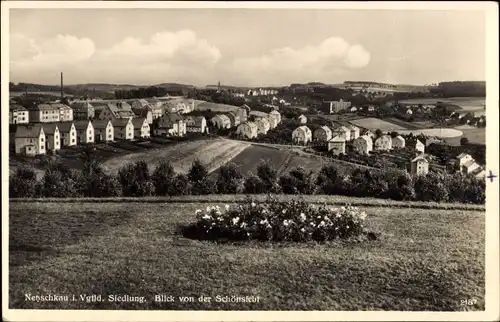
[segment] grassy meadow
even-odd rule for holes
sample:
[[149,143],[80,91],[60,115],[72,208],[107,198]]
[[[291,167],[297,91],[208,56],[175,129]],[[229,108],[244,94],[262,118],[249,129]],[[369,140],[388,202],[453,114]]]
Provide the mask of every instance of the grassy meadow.
[[[362,206],[368,214],[367,228],[379,234],[378,240],[360,243],[344,241],[327,244],[271,244],[255,242],[219,244],[185,238],[179,231],[179,227],[195,221],[195,210],[208,204],[192,202],[188,203],[136,203],[132,202],[96,203],[84,201],[72,203],[30,202],[11,202],[9,214],[9,276],[10,280],[9,307],[31,309],[63,309],[252,310],[365,310],[442,311],[484,310],[484,211],[404,208]],[[91,294],[145,296],[146,303],[91,302],[77,301],[61,302],[27,302],[24,297],[26,293],[69,295]],[[155,294],[178,296],[259,296],[259,303],[189,302],[156,303],[152,300]],[[460,299],[477,298],[475,306],[460,306]],[[219,200],[212,203],[223,205]]]

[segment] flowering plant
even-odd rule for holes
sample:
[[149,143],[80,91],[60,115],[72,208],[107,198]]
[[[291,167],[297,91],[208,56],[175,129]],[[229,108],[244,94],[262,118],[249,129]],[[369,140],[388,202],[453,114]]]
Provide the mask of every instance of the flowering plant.
[[253,239],[273,241],[295,241],[300,242],[313,240],[322,241],[359,236],[365,232],[364,224],[367,214],[356,207],[348,205],[338,208],[327,207],[326,205],[316,206],[300,200],[281,201],[269,196],[265,203],[260,203],[250,198],[239,204],[231,206],[227,205],[222,209],[218,206],[209,206],[205,209],[196,211],[198,221],[196,225],[199,236],[205,239],[215,239],[248,240]]

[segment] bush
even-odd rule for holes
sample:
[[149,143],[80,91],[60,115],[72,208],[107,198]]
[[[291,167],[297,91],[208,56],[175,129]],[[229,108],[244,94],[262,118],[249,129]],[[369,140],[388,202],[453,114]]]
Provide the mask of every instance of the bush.
[[36,178],[36,174],[34,170],[30,168],[25,167],[17,168],[15,173],[9,176],[9,198],[28,198],[37,197],[40,191],[40,185]]
[[277,170],[272,167],[269,162],[262,162],[257,168],[257,174],[262,183],[264,190],[263,192],[268,193],[280,193],[280,187],[278,181],[277,174]]
[[172,180],[170,185],[168,187],[167,194],[170,196],[190,195],[190,185],[189,180],[187,176],[183,174],[177,174]]
[[239,170],[234,164],[227,164],[220,167],[218,171],[218,175],[216,184],[217,188],[217,192],[221,194],[233,194],[237,193],[242,190],[243,180],[243,176]]
[[366,233],[364,226],[366,214],[355,207],[348,206],[337,209],[311,205],[307,202],[294,200],[287,202],[282,202],[271,197],[264,203],[258,203],[249,198],[237,206],[226,205],[224,209],[209,206],[205,209],[196,211],[198,221],[192,228],[196,238],[215,240],[225,239],[230,240],[257,240],[278,242],[283,241],[292,241],[296,242],[317,241],[322,242],[342,238],[356,237]]
[[208,171],[206,167],[200,160],[196,159],[193,163],[189,171],[188,176],[189,180],[191,184],[191,193],[195,195],[205,195],[214,193],[216,190],[215,183],[210,179],[208,175]]
[[81,197],[81,182],[79,182],[77,178],[73,177],[73,173],[69,172],[62,171],[58,169],[47,169],[41,183],[41,195],[45,197],[54,197],[58,198],[73,197]]
[[313,171],[306,172],[303,167],[298,167],[293,169],[287,174],[280,177],[279,182],[283,193],[288,194],[304,194],[306,195],[313,194],[316,188],[314,182]]
[[119,170],[118,175],[119,181],[122,187],[123,196],[130,197],[150,196],[153,195],[155,188],[152,182],[149,174],[149,170],[147,164],[143,161],[139,161],[134,164],[128,164],[124,166]]
[[152,177],[152,181],[155,188],[155,196],[165,196],[169,194],[169,190],[173,180],[175,176],[174,170],[172,166],[169,161],[164,161],[159,164],[153,173]]
[[246,179],[244,182],[244,190],[243,188],[244,193],[249,194],[260,194],[265,193],[265,187],[260,178],[252,174],[250,174]]
[[415,191],[417,200],[424,201],[430,201],[443,202],[448,200],[449,193],[447,185],[445,185],[443,176],[439,174],[434,173],[430,173],[424,176],[418,176],[415,181]]

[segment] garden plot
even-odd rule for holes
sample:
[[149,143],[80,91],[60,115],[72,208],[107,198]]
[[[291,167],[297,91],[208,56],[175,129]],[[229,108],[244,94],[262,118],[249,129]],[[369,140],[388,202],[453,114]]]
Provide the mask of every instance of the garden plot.
[[368,129],[373,130],[373,131],[379,129],[382,131],[397,131],[404,130],[408,129],[399,125],[376,118],[361,118],[363,119],[352,120],[349,122],[357,126]]

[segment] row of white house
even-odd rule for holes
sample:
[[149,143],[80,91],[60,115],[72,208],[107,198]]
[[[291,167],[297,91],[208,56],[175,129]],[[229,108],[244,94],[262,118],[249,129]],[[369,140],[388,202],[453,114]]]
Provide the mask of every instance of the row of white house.
[[15,153],[30,156],[44,154],[50,150],[54,152],[59,150],[63,147],[75,146],[79,144],[86,143],[109,142],[117,139],[124,140],[131,140],[139,138],[146,138],[150,137],[150,126],[145,118],[134,118],[132,119],[100,120],[79,120],[72,122],[63,122],[41,123],[22,125],[17,125],[16,131],[14,137]]
[[250,116],[252,117],[252,121],[247,121],[240,124],[237,128],[236,134],[249,139],[255,138],[259,135],[267,135],[268,131],[277,127],[281,122],[281,115],[278,111],[274,110],[269,113],[254,111],[250,112]]

